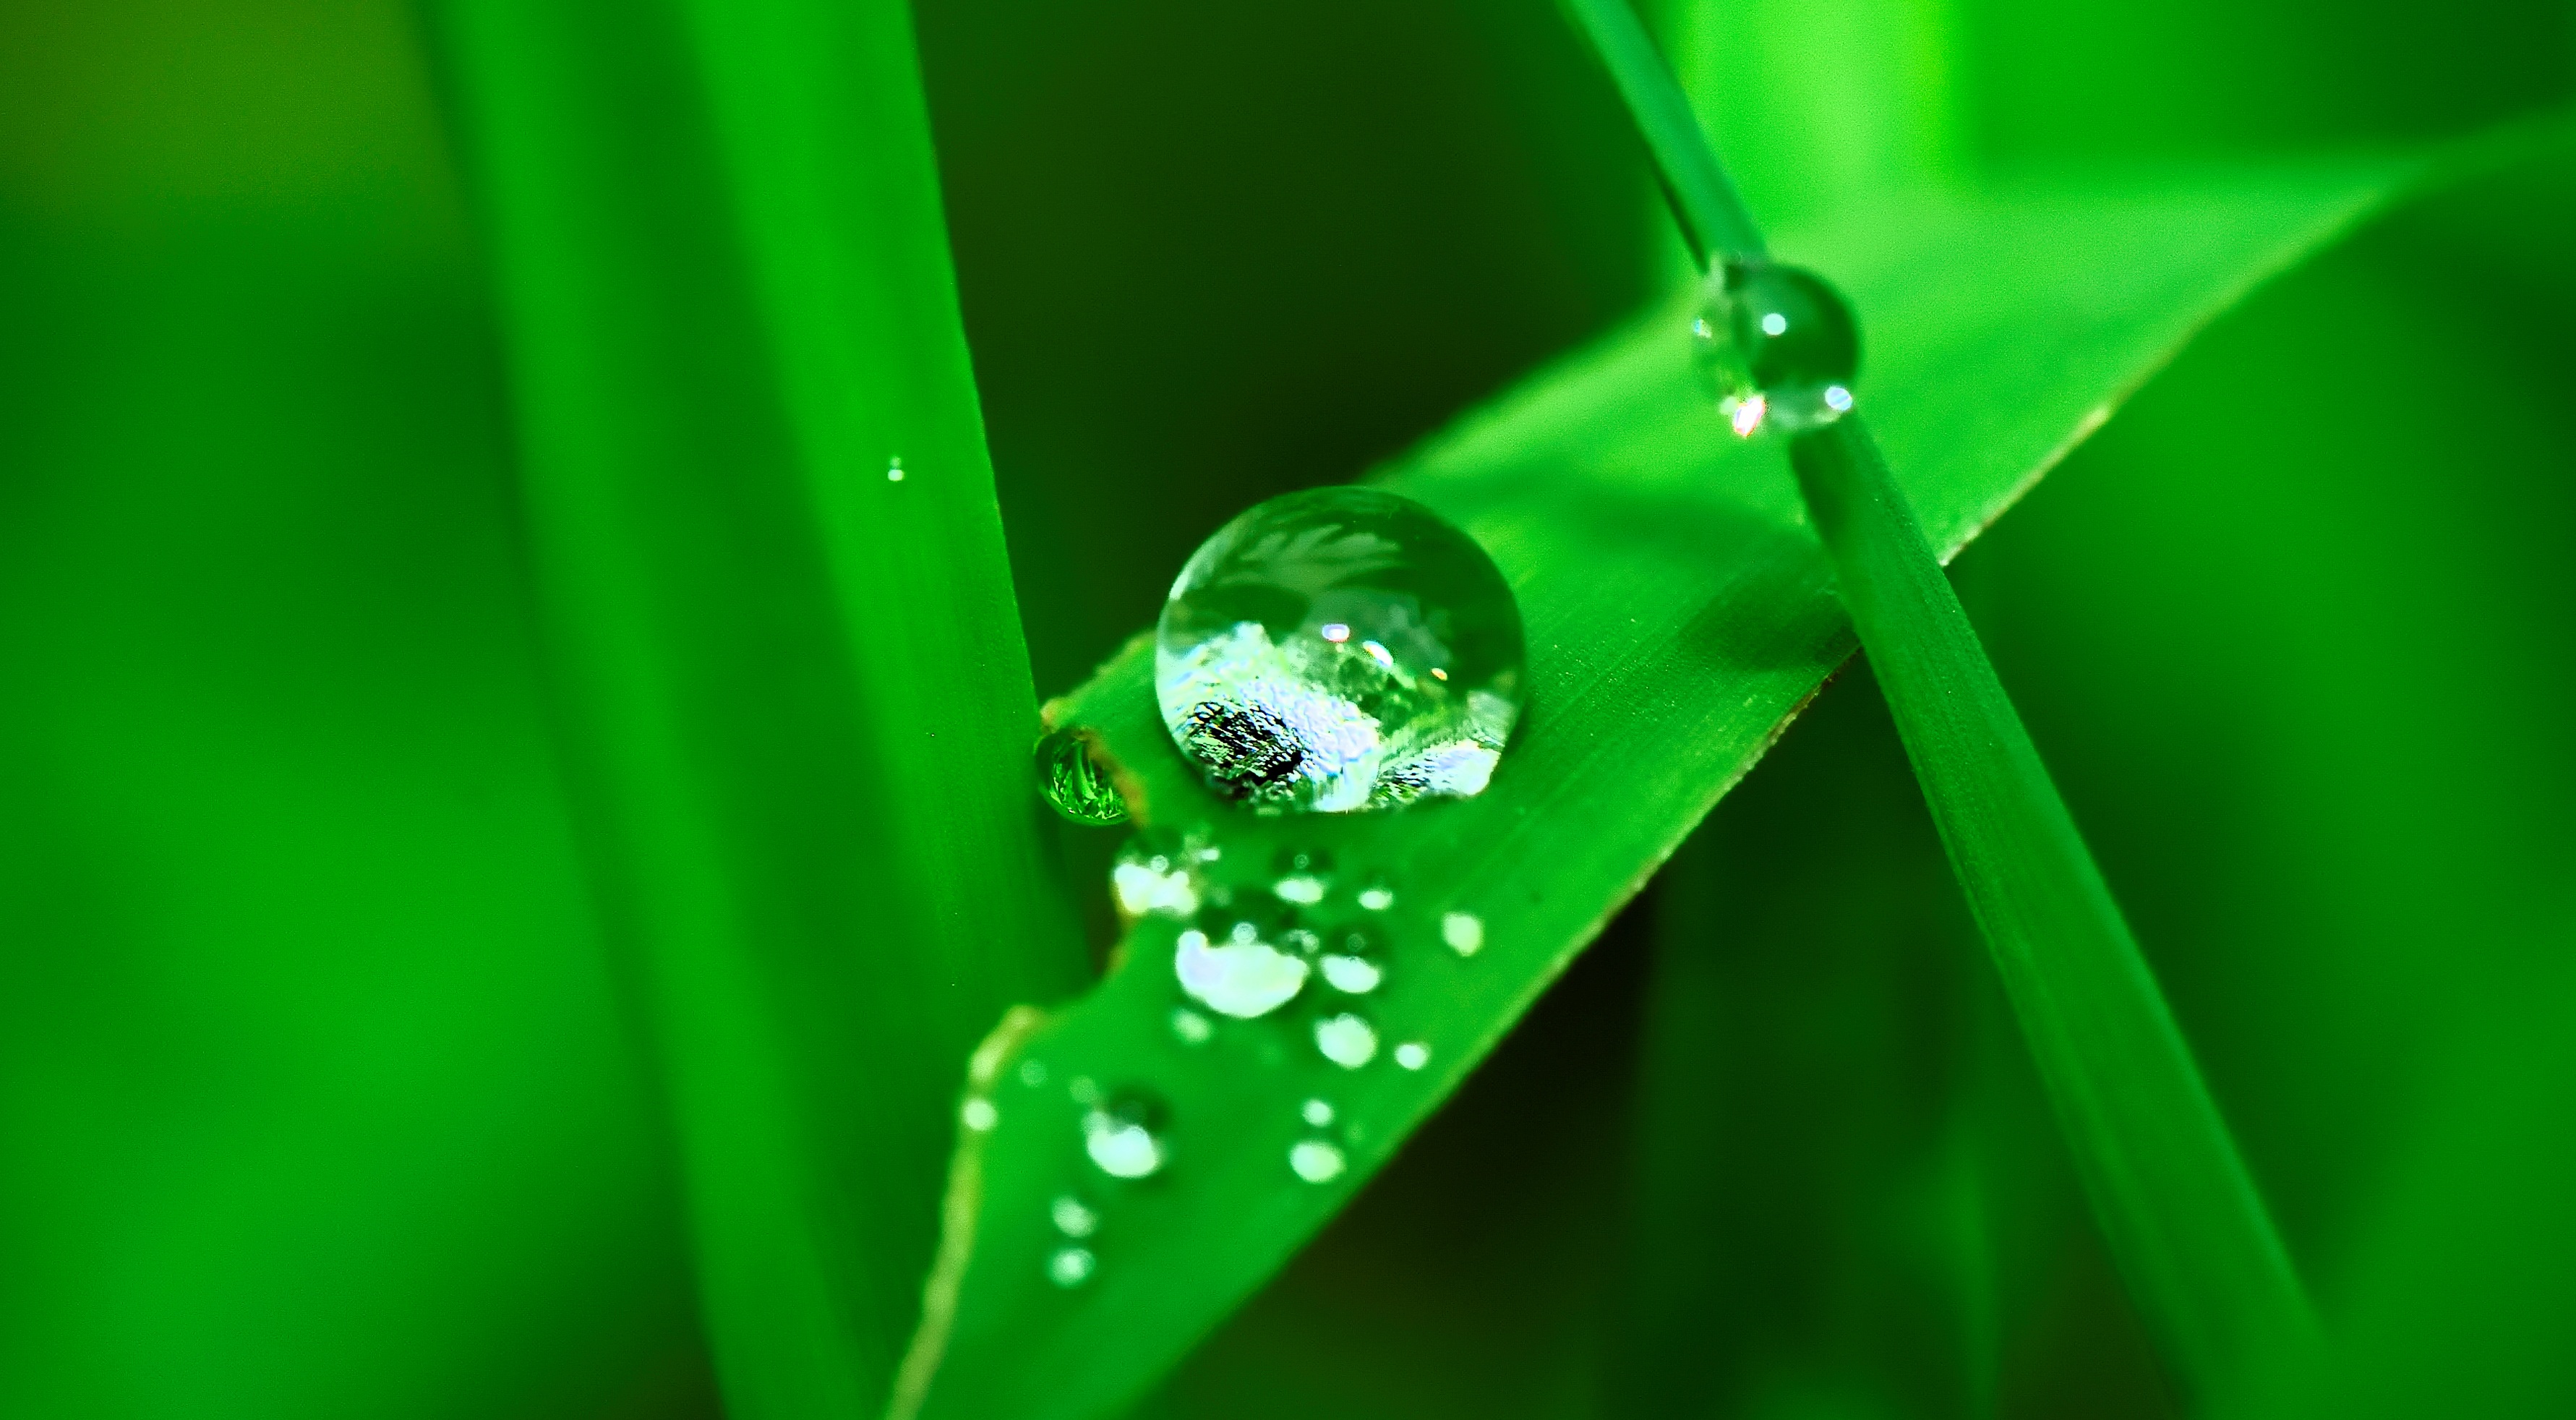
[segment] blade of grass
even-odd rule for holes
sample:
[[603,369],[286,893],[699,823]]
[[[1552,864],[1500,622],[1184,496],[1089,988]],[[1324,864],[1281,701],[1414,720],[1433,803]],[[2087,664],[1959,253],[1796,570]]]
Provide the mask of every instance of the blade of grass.
[[898,0],[632,7],[574,1],[447,0],[438,7],[480,186],[507,326],[534,556],[552,624],[570,751],[601,895],[635,972],[659,1049],[687,1185],[702,1297],[730,1413],[748,1420],[874,1414],[915,1313],[932,1251],[952,1099],[969,1048],[1012,1000],[1047,999],[1079,982],[1082,956],[1067,913],[1043,888],[1026,774],[1034,705],[949,267],[906,9]]
[[[1797,481],[1835,567],[1838,592],[1870,657],[1968,902],[1987,938],[2110,1245],[2178,1381],[2204,1401],[2239,1391],[2256,1372],[2310,1353],[2318,1324],[2268,1212],[2154,978],[1917,522],[1857,414],[1792,442]],[[1734,201],[1678,86],[1624,0],[1571,0],[1645,134],[1689,227],[1701,211]]]
[[[1384,870],[1398,880],[1393,971],[1369,1003],[1383,1042],[1424,1041],[1430,1058],[1418,1073],[1376,1060],[1349,1074],[1318,1061],[1305,1018],[1225,1024],[1201,1050],[1174,1035],[1169,924],[1141,927],[1104,986],[1035,1030],[997,1078],[998,1125],[982,1144],[975,1244],[959,1286],[954,1328],[920,1412],[932,1416],[1090,1416],[1125,1404],[1312,1233],[1442,1098],[1759,754],[1854,643],[1781,451],[1716,438],[1685,348],[1681,300],[1470,416],[1384,472],[1390,486],[1431,504],[1488,548],[1515,590],[1529,631],[1531,703],[1518,740],[1482,798],[1351,820],[1262,820],[1211,801],[1172,747],[1153,704],[1150,647],[1134,644],[1053,712],[1097,729],[1121,763],[1134,806],[1149,825],[1210,827],[1233,871],[1256,873],[1286,844],[1327,848],[1350,878]],[[2166,187],[1895,198],[1784,241],[1877,314],[1869,399],[1909,475],[1904,491],[1944,554],[1958,550],[2209,318],[2400,189],[2420,165],[2390,160]],[[1136,1186],[1100,1177],[1084,1159],[1074,1082],[1152,1092],[1169,1108],[1172,1164]],[[1348,1172],[1320,1186],[1297,1182],[1285,1163],[1306,1096],[1329,1097],[1347,1127]],[[1072,1292],[1048,1281],[1051,1199],[1071,1190],[1097,1206],[1096,1273]],[[1439,944],[1448,911],[1482,918],[1484,949],[1466,961]],[[1327,904],[1326,925],[1355,915],[1344,885]],[[1547,1120],[1535,1119],[1530,1147],[1549,1148]]]

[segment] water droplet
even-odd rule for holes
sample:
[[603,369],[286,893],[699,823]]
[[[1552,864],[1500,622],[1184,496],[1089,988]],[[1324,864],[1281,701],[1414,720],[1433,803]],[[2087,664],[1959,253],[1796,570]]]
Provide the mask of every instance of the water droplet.
[[1205,1017],[1183,1006],[1174,1010],[1171,1017],[1171,1025],[1174,1035],[1185,1044],[1196,1045],[1204,1043],[1213,1036],[1213,1026]]
[[1347,1069],[1358,1069],[1374,1058],[1378,1048],[1378,1035],[1373,1025],[1363,1017],[1346,1012],[1323,1018],[1315,1023],[1314,1034],[1318,1049],[1328,1060]]
[[1443,941],[1462,957],[1473,956],[1484,946],[1484,925],[1479,917],[1465,912],[1448,912],[1441,919],[1441,930]]
[[[1311,969],[1304,957],[1259,939],[1256,931],[1240,931],[1221,943],[1211,943],[1207,934],[1193,927],[1179,934],[1174,957],[1175,974],[1185,992],[1218,1013],[1244,1020],[1265,1015],[1292,999],[1303,986]],[[1252,924],[1240,923],[1237,928],[1251,928]]]
[[998,1122],[998,1110],[987,1098],[975,1097],[966,1100],[961,1108],[961,1121],[968,1130],[979,1133],[991,1131]]
[[1081,1239],[1090,1237],[1097,1227],[1099,1219],[1096,1211],[1071,1194],[1056,1198],[1050,1208],[1050,1218],[1057,1229],[1069,1238]]
[[1428,1063],[1430,1053],[1426,1044],[1417,1041],[1401,1043],[1393,1052],[1393,1059],[1398,1066],[1408,1071],[1418,1071]]
[[1318,1098],[1309,1098],[1301,1107],[1301,1116],[1311,1127],[1322,1128],[1331,1124],[1337,1114],[1334,1108],[1328,1101]]
[[1755,260],[1734,260],[1715,268],[1705,289],[1703,314],[1691,325],[1699,362],[1717,392],[1719,409],[1741,437],[1772,428],[1794,433],[1833,422],[1853,407],[1851,388],[1860,361],[1857,326],[1846,302],[1829,284],[1805,269]]
[[1056,1250],[1050,1257],[1047,1264],[1048,1277],[1058,1286],[1068,1288],[1079,1286],[1090,1278],[1096,1268],[1096,1259],[1088,1248],[1069,1246]]
[[1357,904],[1365,911],[1382,912],[1392,907],[1396,897],[1391,888],[1382,881],[1373,881],[1356,895]]
[[1366,934],[1355,930],[1338,933],[1331,949],[1319,958],[1317,966],[1328,986],[1347,994],[1366,994],[1375,990],[1384,980],[1384,969],[1376,958],[1373,945]]
[[1087,728],[1069,727],[1050,732],[1039,740],[1034,753],[1036,777],[1043,797],[1066,819],[1089,826],[1108,826],[1128,821],[1128,809],[1097,751],[1097,736]]
[[1194,848],[1163,834],[1140,835],[1123,848],[1112,868],[1112,887],[1121,910],[1131,918],[1152,915],[1187,917],[1199,911],[1202,895],[1199,869],[1202,859]]
[[1272,889],[1278,898],[1297,905],[1311,907],[1323,901],[1329,885],[1330,858],[1321,852],[1283,848],[1275,865],[1278,876]]
[[906,474],[900,457],[890,459],[886,474],[888,482],[899,482],[904,481]]
[[1519,716],[1524,637],[1511,591],[1480,547],[1422,506],[1380,489],[1335,486],[1271,499],[1238,516],[1199,547],[1176,582],[1158,627],[1156,684],[1168,729],[1219,790],[1263,808],[1342,812],[1401,804],[1426,795],[1470,796],[1483,790]]
[[1345,1171],[1346,1159],[1341,1149],[1327,1141],[1305,1140],[1293,1145],[1289,1153],[1289,1166],[1298,1177],[1309,1183],[1320,1184],[1333,1180]]
[[1115,1178],[1134,1179],[1150,1176],[1165,1163],[1166,1148],[1151,1126],[1153,1111],[1141,1102],[1127,1101],[1111,1108],[1093,1108],[1081,1120],[1086,1152],[1095,1165]]

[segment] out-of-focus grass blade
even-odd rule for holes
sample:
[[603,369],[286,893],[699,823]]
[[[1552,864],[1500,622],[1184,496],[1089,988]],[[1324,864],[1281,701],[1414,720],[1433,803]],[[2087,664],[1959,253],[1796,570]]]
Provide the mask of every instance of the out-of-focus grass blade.
[[1026,763],[1034,710],[946,250],[907,14],[898,0],[625,7],[568,0],[451,0],[438,6],[478,176],[509,339],[534,553],[551,620],[592,855],[616,931],[634,955],[661,1052],[689,1192],[703,1300],[731,1413],[746,1419],[874,1414],[930,1261],[954,1093],[967,1051],[1012,1000],[1047,999],[1079,981],[1081,948],[1038,868]]
[[[1678,304],[1510,393],[1386,471],[1391,486],[1434,505],[1490,550],[1514,587],[1528,626],[1532,693],[1521,735],[1484,797],[1351,820],[1261,820],[1212,802],[1171,746],[1152,703],[1150,649],[1133,645],[1057,711],[1100,730],[1127,770],[1142,819],[1171,828],[1208,825],[1229,863],[1256,874],[1284,844],[1328,849],[1348,882],[1386,872],[1398,898],[1383,927],[1396,941],[1390,982],[1368,1001],[1381,1041],[1425,1044],[1426,1068],[1410,1072],[1378,1058],[1349,1073],[1318,1060],[1304,1019],[1230,1023],[1199,1047],[1174,1034],[1169,931],[1138,933],[1127,961],[1099,990],[1025,1039],[1017,1058],[1044,1068],[997,1075],[998,1125],[982,1146],[972,1259],[925,1413],[942,1416],[1102,1414],[1133,1396],[1310,1234],[1444,1095],[1734,780],[1853,645],[1826,561],[1780,453],[1720,436],[1690,368]],[[2209,317],[2371,208],[2417,168],[2393,161],[2152,189],[1906,199],[1779,242],[1792,257],[1834,273],[1867,316],[1875,345],[1864,390],[1935,548],[1959,548]],[[1086,1164],[1074,1087],[1151,1093],[1168,1110],[1171,1166],[1132,1186],[1101,1177]],[[1051,1200],[1071,1191],[1097,1210],[1096,1272],[1072,1290],[1050,1282]],[[1308,1096],[1333,1103],[1351,1168],[1325,1185],[1300,1183],[1286,1163]],[[1441,943],[1449,912],[1481,919],[1484,948],[1463,960]],[[1548,1121],[1531,1120],[1530,1148],[1549,1148]]]

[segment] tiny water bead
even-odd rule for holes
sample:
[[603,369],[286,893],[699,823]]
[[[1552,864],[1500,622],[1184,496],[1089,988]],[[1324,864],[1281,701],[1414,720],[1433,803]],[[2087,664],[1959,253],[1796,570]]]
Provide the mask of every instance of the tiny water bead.
[[999,1117],[997,1108],[990,1100],[980,1097],[974,1097],[965,1101],[961,1108],[961,1122],[968,1130],[978,1133],[989,1132],[997,1125]]
[[1418,1071],[1428,1064],[1430,1053],[1427,1045],[1421,1042],[1405,1042],[1397,1046],[1393,1052],[1393,1059],[1399,1067],[1408,1071]]
[[1035,772],[1042,795],[1059,814],[1073,822],[1090,826],[1110,826],[1128,821],[1129,813],[1097,751],[1097,737],[1087,729],[1065,727],[1041,737],[1035,749]]
[[1373,944],[1365,933],[1348,931],[1337,935],[1330,949],[1318,959],[1317,967],[1328,986],[1346,994],[1367,994],[1377,989],[1384,979],[1384,968],[1376,958]]
[[1096,1259],[1088,1248],[1069,1246],[1057,1250],[1048,1258],[1047,1273],[1051,1281],[1060,1287],[1069,1288],[1079,1286],[1090,1278],[1096,1269]]
[[1259,504],[1223,527],[1196,551],[1173,586],[1157,631],[1156,687],[1167,729],[1219,792],[1266,810],[1345,812],[1404,804],[1425,796],[1469,796],[1483,791],[1520,714],[1524,651],[1522,625],[1509,588],[1481,547],[1416,502],[1377,489],[1345,486],[1295,493]]
[[1058,1231],[1069,1238],[1080,1239],[1089,1238],[1097,1228],[1099,1220],[1097,1212],[1077,1198],[1069,1195],[1056,1198],[1050,1208],[1050,1218]]
[[1291,1170],[1301,1179],[1312,1184],[1326,1183],[1340,1176],[1346,1169],[1346,1159],[1341,1149],[1333,1144],[1319,1140],[1303,1140],[1292,1146],[1288,1159]]
[[1330,858],[1320,852],[1295,849],[1282,849],[1275,868],[1279,874],[1271,890],[1282,900],[1303,906],[1314,906],[1322,901],[1329,887]]
[[1300,1115],[1308,1125],[1318,1128],[1329,1126],[1336,1117],[1336,1111],[1330,1103],[1320,1098],[1310,1098],[1301,1106]]
[[1484,946],[1484,925],[1480,918],[1472,914],[1452,911],[1444,914],[1441,921],[1441,931],[1444,942],[1461,957],[1473,956]]
[[1377,1031],[1368,1020],[1355,1014],[1345,1012],[1319,1019],[1314,1026],[1314,1036],[1318,1050],[1327,1059],[1345,1069],[1359,1069],[1375,1057],[1379,1042]]
[[890,482],[901,482],[905,480],[906,474],[901,457],[895,457],[890,459],[885,478]]
[[1821,278],[1801,268],[1756,260],[1728,260],[1713,269],[1705,286],[1703,308],[1691,328],[1700,366],[1714,385],[1720,410],[1740,437],[1774,428],[1792,433],[1829,424],[1851,410],[1860,351],[1857,325],[1845,300]]
[[1127,1101],[1113,1107],[1094,1107],[1081,1120],[1086,1152],[1094,1165],[1113,1177],[1128,1179],[1147,1178],[1165,1163],[1166,1148],[1151,1126],[1153,1110],[1139,1102]]
[[1364,911],[1383,912],[1392,907],[1396,897],[1391,887],[1379,879],[1363,887],[1356,895],[1355,901]]
[[1171,1017],[1171,1027],[1176,1038],[1186,1045],[1201,1045],[1213,1037],[1214,1028],[1207,1018],[1183,1006],[1174,1010]]

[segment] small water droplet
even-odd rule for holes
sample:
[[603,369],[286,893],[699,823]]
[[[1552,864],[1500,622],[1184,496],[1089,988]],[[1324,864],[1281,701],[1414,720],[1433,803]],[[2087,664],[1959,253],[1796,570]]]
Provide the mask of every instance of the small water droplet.
[[1069,1289],[1080,1285],[1089,1279],[1096,1269],[1096,1259],[1088,1248],[1068,1246],[1056,1250],[1049,1258],[1047,1265],[1048,1276],[1056,1285]]
[[1174,1035],[1185,1044],[1192,1045],[1203,1044],[1213,1036],[1213,1026],[1205,1017],[1183,1006],[1174,1010],[1170,1022]]
[[1425,796],[1467,796],[1482,792],[1519,716],[1524,638],[1511,591],[1480,547],[1420,504],[1376,488],[1335,487],[1292,494],[1260,504],[1221,528],[1194,554],[1174,585],[1157,630],[1156,685],[1168,730],[1218,790],[1262,808],[1341,812],[1398,805]]
[[1154,915],[1186,918],[1198,912],[1203,895],[1199,869],[1203,860],[1194,846],[1173,839],[1169,834],[1141,834],[1123,848],[1112,868],[1112,889],[1122,911],[1131,918]]
[[1408,1071],[1418,1071],[1428,1063],[1430,1053],[1426,1044],[1417,1041],[1399,1044],[1393,1052],[1393,1059],[1398,1066]]
[[1378,1048],[1378,1035],[1373,1025],[1363,1017],[1345,1012],[1320,1019],[1315,1023],[1314,1034],[1318,1049],[1328,1060],[1347,1069],[1358,1069],[1374,1058]]
[[1273,869],[1278,875],[1272,889],[1279,899],[1301,906],[1310,907],[1321,903],[1329,887],[1330,861],[1328,856],[1318,851],[1283,848]]
[[1096,1229],[1099,1221],[1097,1212],[1072,1195],[1064,1195],[1055,1199],[1050,1208],[1050,1218],[1057,1229],[1069,1238],[1082,1239],[1090,1237]]
[[1461,957],[1473,956],[1483,947],[1485,935],[1484,925],[1479,917],[1465,912],[1451,912],[1444,914],[1441,923],[1442,939]]
[[1217,1013],[1241,1019],[1257,1018],[1279,1008],[1299,993],[1312,969],[1303,956],[1261,940],[1253,923],[1238,923],[1225,942],[1211,943],[1206,933],[1192,927],[1179,934],[1174,955],[1174,972],[1185,992]]
[[1346,1169],[1346,1159],[1341,1149],[1328,1142],[1317,1140],[1304,1140],[1293,1145],[1289,1153],[1289,1166],[1300,1179],[1313,1184],[1326,1183],[1340,1176]]
[[961,1108],[961,1121],[968,1130],[979,1133],[991,1131],[998,1122],[998,1111],[990,1100],[980,1097],[966,1099]]
[[1140,1101],[1125,1101],[1112,1108],[1093,1108],[1081,1120],[1086,1152],[1095,1166],[1114,1177],[1132,1180],[1149,1176],[1162,1167],[1168,1151],[1151,1125],[1154,1111]]
[[1336,1114],[1334,1107],[1327,1101],[1320,1098],[1309,1098],[1301,1107],[1301,1116],[1311,1127],[1322,1128],[1331,1124]]
[[1087,728],[1067,727],[1053,731],[1039,739],[1034,754],[1036,778],[1043,798],[1065,819],[1089,826],[1109,826],[1127,821],[1129,813],[1098,750],[1096,734]]
[[1392,907],[1396,897],[1390,886],[1381,881],[1372,881],[1356,895],[1357,905],[1366,911],[1382,912]]
[[906,473],[900,456],[890,459],[886,474],[887,481],[898,482],[904,481]]
[[1334,989],[1347,994],[1367,994],[1377,989],[1384,979],[1384,969],[1367,934],[1359,931],[1344,931],[1337,934],[1330,950],[1319,958],[1317,966],[1326,983]]
[[1024,1086],[1033,1087],[1043,1085],[1049,1076],[1048,1068],[1043,1061],[1032,1058],[1022,1062],[1017,1070],[1018,1077]]
[[1851,387],[1860,360],[1857,325],[1846,302],[1829,284],[1805,269],[1757,260],[1732,260],[1713,269],[1705,289],[1703,313],[1690,327],[1700,364],[1718,396],[1718,407],[1740,437],[1775,428],[1792,433],[1834,422],[1853,407]]

